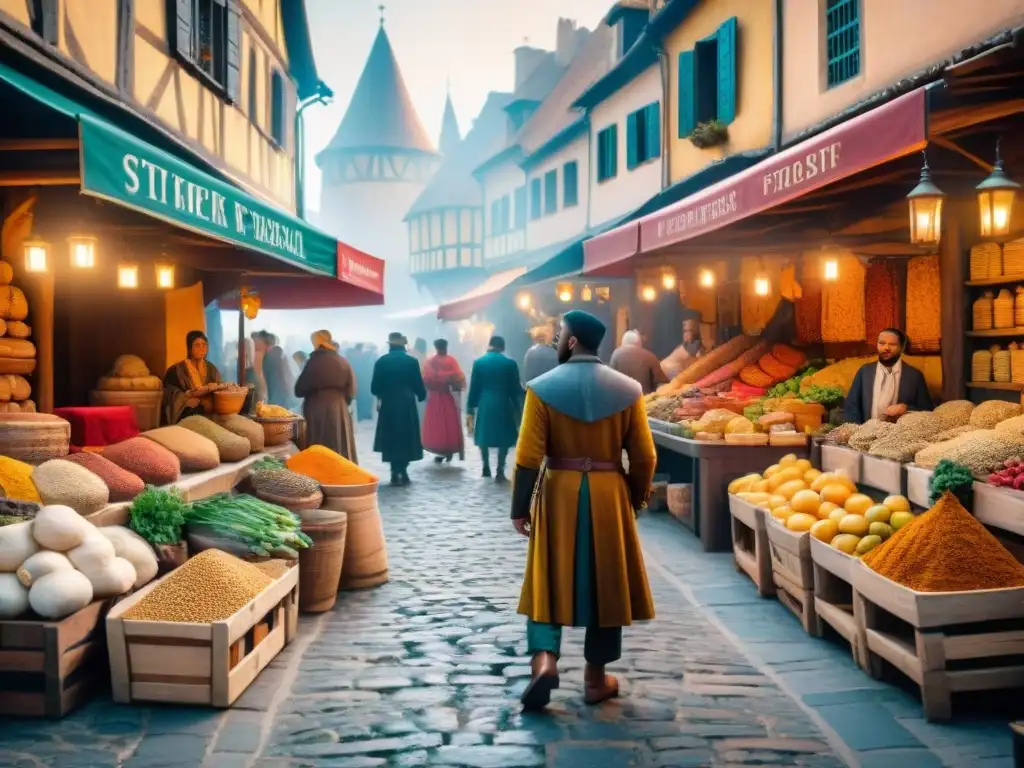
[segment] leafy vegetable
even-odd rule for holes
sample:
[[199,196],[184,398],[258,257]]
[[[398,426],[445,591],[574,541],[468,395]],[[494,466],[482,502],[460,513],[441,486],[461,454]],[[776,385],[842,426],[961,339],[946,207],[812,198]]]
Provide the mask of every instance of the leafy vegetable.
[[262,458],[250,465],[250,472],[256,472],[270,470],[277,470],[286,468],[285,463],[275,456],[268,456]]
[[812,385],[800,393],[799,398],[805,402],[819,403],[827,407],[837,403],[844,398],[844,394],[841,388],[833,386],[824,386]]
[[300,519],[287,509],[244,494],[236,495],[223,493],[193,503],[186,513],[186,522],[191,527],[199,527],[216,535],[242,543],[257,555],[297,559],[297,549],[304,549],[312,545],[312,540],[300,530]]
[[176,489],[169,490],[149,486],[135,498],[130,509],[131,529],[152,544],[176,544],[182,540],[182,531],[188,506]]
[[946,490],[951,491],[965,506],[969,506],[969,502],[972,494],[974,478],[970,468],[947,459],[942,459],[935,468],[929,484],[929,503],[934,505]]
[[760,404],[746,406],[743,411],[743,416],[752,422],[756,423],[764,414],[764,407]]

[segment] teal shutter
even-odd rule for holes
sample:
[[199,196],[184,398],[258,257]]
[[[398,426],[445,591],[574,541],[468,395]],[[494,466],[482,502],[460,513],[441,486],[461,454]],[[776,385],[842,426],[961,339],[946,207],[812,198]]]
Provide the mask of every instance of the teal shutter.
[[720,26],[717,32],[718,64],[717,102],[717,116],[720,121],[727,124],[731,123],[736,117],[737,65],[737,18],[733,17]]
[[608,177],[610,178],[617,175],[617,150],[618,146],[617,135],[617,124],[613,124],[609,130],[609,158]]
[[686,138],[691,134],[696,126],[695,93],[695,56],[693,50],[680,53],[678,61],[678,138]]
[[646,134],[646,159],[655,158],[661,156],[660,115],[660,102],[654,102],[646,107],[646,116],[645,120]]
[[633,112],[627,116],[627,168],[631,170],[637,166],[639,162],[638,156],[639,152],[638,139],[638,122],[639,112]]

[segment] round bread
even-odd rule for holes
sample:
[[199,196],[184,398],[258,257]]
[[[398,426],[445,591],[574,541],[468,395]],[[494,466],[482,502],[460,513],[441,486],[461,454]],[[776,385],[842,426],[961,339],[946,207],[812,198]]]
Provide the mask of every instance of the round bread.
[[180,462],[176,455],[154,441],[138,437],[134,437],[104,448],[101,455],[123,469],[141,478],[145,484],[160,486],[175,482],[179,479],[181,472]]
[[33,470],[32,479],[45,505],[62,505],[70,507],[82,515],[87,515],[100,510],[109,503],[109,491],[103,480],[84,467],[64,459],[53,459],[38,466]]
[[220,462],[219,452],[216,444],[208,438],[180,426],[167,426],[141,433],[140,437],[153,441],[170,451],[178,458],[183,473],[195,473],[211,470],[219,466]]
[[265,447],[265,433],[263,427],[251,419],[237,414],[215,416],[216,423],[228,431],[247,439],[250,444],[250,453],[262,452]]
[[100,478],[108,488],[109,494],[109,501],[113,503],[131,501],[144,490],[145,484],[139,476],[120,467],[108,459],[99,454],[90,452],[82,452],[69,455],[66,460],[82,466]]
[[243,460],[249,455],[251,448],[249,440],[224,428],[208,418],[198,415],[194,415],[181,420],[178,426],[191,431],[208,439],[214,443],[218,450],[220,461],[225,462],[237,462]]

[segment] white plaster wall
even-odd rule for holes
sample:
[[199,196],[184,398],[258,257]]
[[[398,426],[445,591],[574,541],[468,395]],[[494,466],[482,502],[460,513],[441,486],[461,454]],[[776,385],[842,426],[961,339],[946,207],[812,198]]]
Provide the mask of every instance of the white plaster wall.
[[[666,104],[662,100],[662,86],[659,65],[652,65],[645,72],[593,109],[591,113],[591,132],[593,136],[590,165],[590,226],[595,227],[628,214],[662,190],[662,155],[631,170],[627,169],[627,115],[655,101],[662,102],[661,111],[662,125],[661,136],[663,148],[666,140],[664,125]],[[617,176],[600,183],[597,182],[597,134],[614,122],[618,125]]]
[[[557,193],[558,207],[556,213],[543,215],[539,219],[527,221],[527,249],[531,251],[583,235],[587,228],[587,209],[589,190],[588,135],[583,133],[567,146],[545,160],[543,164],[531,170],[527,183],[527,199],[529,203],[529,187],[533,179],[541,179],[543,204],[544,175],[554,169],[557,174]],[[570,208],[564,208],[564,164],[576,160],[578,179],[578,203]]]
[[[525,183],[525,175],[515,162],[506,162],[488,171],[482,181],[484,200],[483,205],[485,238],[484,245],[484,255],[485,267],[487,261],[504,258],[525,248],[525,231],[513,228],[516,218],[515,205],[515,189]],[[491,204],[495,199],[499,199],[507,194],[510,198],[510,220],[513,226],[512,232],[497,236],[491,235]],[[525,203],[529,205],[529,192]]]

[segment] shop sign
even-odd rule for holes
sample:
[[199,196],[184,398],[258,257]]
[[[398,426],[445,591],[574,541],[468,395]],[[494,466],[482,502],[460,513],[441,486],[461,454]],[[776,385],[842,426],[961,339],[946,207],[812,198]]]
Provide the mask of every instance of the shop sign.
[[81,115],[80,126],[82,192],[110,200],[198,233],[272,256],[318,274],[337,276],[339,242],[291,215],[275,208],[147,143],[89,116]]
[[[925,88],[907,94],[824,132],[681,201],[640,220],[640,251],[644,253],[693,238],[799,197],[808,192],[923,147],[927,139]],[[587,265],[588,271],[601,265]]]
[[355,286],[383,295],[384,291],[384,274],[385,262],[351,247],[340,242],[337,245],[337,269],[338,279]]

